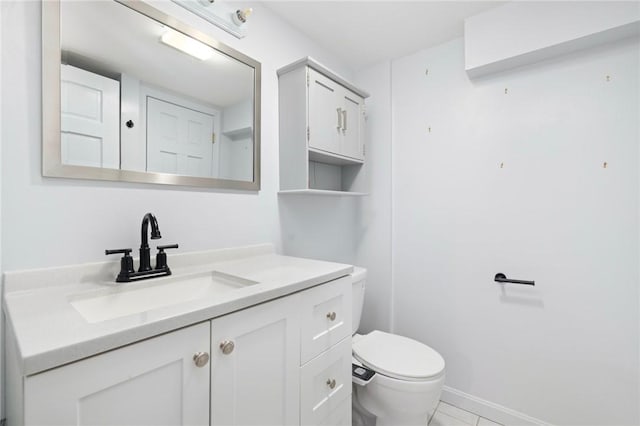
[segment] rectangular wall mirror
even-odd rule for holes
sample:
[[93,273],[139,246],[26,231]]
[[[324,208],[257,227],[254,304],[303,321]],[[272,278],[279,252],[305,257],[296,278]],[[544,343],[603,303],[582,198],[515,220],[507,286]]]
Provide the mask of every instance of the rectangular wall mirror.
[[43,176],[137,182],[248,190],[260,190],[260,63],[142,2],[140,1],[42,1],[43,80]]

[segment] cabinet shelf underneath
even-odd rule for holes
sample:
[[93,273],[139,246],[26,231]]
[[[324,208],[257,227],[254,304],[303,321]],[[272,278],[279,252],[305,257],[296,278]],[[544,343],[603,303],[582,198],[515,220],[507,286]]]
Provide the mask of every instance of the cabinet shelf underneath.
[[309,160],[328,164],[339,165],[362,165],[365,161],[348,157],[337,154],[327,152],[309,147],[308,150]]
[[277,193],[280,195],[296,195],[294,194],[303,195],[309,195],[332,196],[368,196],[368,193],[359,192],[341,191],[329,190],[307,189],[301,189],[299,190],[282,190]]

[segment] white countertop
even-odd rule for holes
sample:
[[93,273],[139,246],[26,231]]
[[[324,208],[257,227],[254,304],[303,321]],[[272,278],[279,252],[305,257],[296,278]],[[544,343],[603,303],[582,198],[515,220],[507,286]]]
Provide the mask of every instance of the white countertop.
[[[114,283],[119,269],[119,261],[25,271],[7,272],[4,277],[4,310],[7,320],[7,339],[14,335],[23,375],[30,375],[141,340],[216,317],[289,294],[350,274],[354,268],[350,265],[277,255],[270,244],[239,248],[169,255],[168,263],[174,275],[168,277],[157,278],[131,283]],[[90,324],[69,302],[86,294],[108,291],[110,294],[140,286],[158,284],[184,276],[212,270],[257,282],[256,284],[219,294],[209,294],[197,299]]]

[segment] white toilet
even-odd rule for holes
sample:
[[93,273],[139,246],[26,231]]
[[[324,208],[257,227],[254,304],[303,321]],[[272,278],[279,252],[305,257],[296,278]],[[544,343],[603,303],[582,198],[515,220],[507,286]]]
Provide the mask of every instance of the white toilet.
[[362,268],[355,268],[353,276],[353,344],[352,348],[353,362],[376,372],[371,381],[364,385],[358,384],[362,382],[354,378],[353,391],[353,425],[399,426],[404,425],[427,425],[429,416],[435,409],[440,397],[445,378],[445,361],[436,351],[421,343],[405,337],[376,330],[366,335],[356,334],[360,321],[365,292],[366,270]]

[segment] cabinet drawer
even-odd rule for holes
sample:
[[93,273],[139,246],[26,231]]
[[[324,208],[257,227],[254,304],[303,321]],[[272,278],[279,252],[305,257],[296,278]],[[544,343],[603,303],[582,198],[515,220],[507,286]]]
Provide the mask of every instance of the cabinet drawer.
[[302,322],[301,337],[301,365],[310,360],[351,334],[352,318],[352,286],[351,277],[347,276],[326,284],[302,292],[302,307],[301,318]]
[[352,398],[345,398],[340,404],[321,424],[321,426],[352,426]]
[[325,423],[342,408],[342,404],[346,399],[350,408],[352,387],[351,378],[351,337],[349,336],[328,351],[310,361],[301,368],[301,402],[300,421],[302,425],[319,425]]

